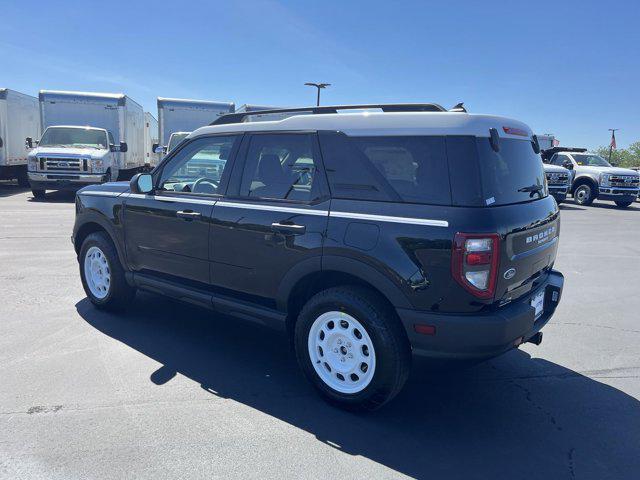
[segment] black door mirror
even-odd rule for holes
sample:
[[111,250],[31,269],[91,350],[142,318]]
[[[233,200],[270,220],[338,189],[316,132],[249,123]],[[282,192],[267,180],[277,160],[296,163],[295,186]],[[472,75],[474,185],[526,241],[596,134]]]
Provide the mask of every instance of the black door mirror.
[[128,151],[128,146],[126,142],[120,142],[120,152],[125,153]]
[[563,162],[563,167],[569,170],[573,170],[574,166],[573,165],[570,161],[567,161]]
[[166,147],[162,146],[157,143],[154,143],[152,147],[152,151],[157,154],[162,154],[166,153]]
[[140,173],[135,175],[134,175],[130,181],[130,187],[131,193],[145,194],[149,193],[153,191],[153,178],[150,174],[146,173]]
[[25,142],[25,147],[29,149],[33,148],[33,141],[32,137],[26,137]]

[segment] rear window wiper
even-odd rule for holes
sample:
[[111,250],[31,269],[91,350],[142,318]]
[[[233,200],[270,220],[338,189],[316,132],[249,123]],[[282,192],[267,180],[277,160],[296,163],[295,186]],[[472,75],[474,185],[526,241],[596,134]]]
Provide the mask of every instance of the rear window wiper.
[[529,186],[518,189],[518,192],[529,192],[531,198],[536,193],[541,195],[541,191],[544,189],[543,185],[534,184],[534,185]]

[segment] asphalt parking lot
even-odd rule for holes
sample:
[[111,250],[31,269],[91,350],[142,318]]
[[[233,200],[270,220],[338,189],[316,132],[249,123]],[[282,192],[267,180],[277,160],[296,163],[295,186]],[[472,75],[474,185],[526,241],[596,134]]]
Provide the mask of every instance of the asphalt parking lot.
[[299,373],[286,339],[277,333],[148,294],[139,294],[127,315],[113,315],[94,310],[82,291],[70,237],[74,213],[73,195],[49,192],[45,202],[33,202],[29,191],[5,184],[0,186],[0,478],[282,478],[502,478],[633,479],[640,473],[640,202],[624,211],[602,202],[586,208],[570,203],[562,206],[561,246],[556,266],[566,277],[563,301],[546,329],[542,346],[527,345],[499,358],[467,370],[435,371],[421,363],[416,364],[406,388],[393,403],[373,414],[348,414],[324,404]]

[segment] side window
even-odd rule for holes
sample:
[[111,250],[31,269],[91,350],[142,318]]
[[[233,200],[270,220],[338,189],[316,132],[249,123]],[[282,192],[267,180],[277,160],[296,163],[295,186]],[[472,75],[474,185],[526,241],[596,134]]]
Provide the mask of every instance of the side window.
[[299,201],[309,202],[319,197],[320,193],[317,176],[318,165],[313,146],[313,134],[258,134],[251,137],[247,154],[240,189],[240,194],[247,197]]
[[348,136],[342,133],[322,132],[320,136],[323,157],[333,198],[368,200],[391,201],[445,205],[451,204],[451,197],[445,137],[441,136],[372,136],[362,137]]
[[109,130],[108,133],[108,140],[110,145],[115,145],[115,141],[113,136],[111,132]]
[[167,191],[187,192],[205,194],[216,194],[229,157],[234,146],[238,141],[240,137],[236,135],[207,137],[197,139],[184,146],[163,169],[160,180],[159,189]]
[[570,162],[569,158],[566,155],[556,154],[553,161],[552,162],[554,165],[561,166],[566,162]]

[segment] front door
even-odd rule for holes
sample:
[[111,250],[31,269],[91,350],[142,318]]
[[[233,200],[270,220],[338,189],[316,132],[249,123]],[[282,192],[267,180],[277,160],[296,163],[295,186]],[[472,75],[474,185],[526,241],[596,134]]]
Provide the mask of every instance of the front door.
[[320,159],[316,133],[257,133],[245,136],[228,194],[214,206],[211,234],[211,270],[212,284],[224,293],[239,296],[243,299],[274,307],[279,285],[289,270],[306,262],[312,262],[316,271],[320,268],[322,247],[327,224],[329,203],[325,181],[319,163]]
[[174,280],[209,284],[209,228],[213,207],[226,185],[227,160],[233,156],[240,137],[236,135],[200,137],[182,145],[154,176],[156,190],[150,195],[131,195],[124,201],[124,230],[129,266],[132,270],[167,277]]

